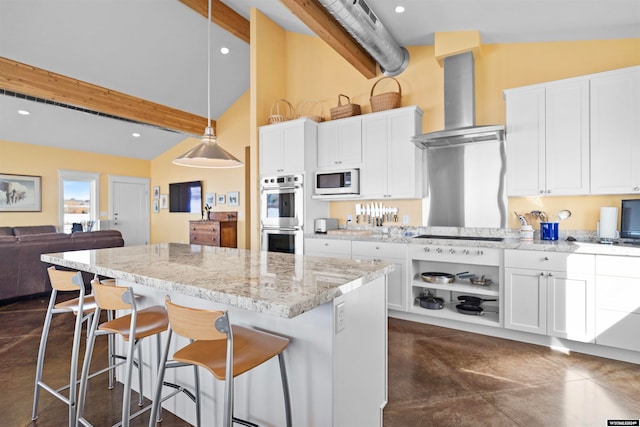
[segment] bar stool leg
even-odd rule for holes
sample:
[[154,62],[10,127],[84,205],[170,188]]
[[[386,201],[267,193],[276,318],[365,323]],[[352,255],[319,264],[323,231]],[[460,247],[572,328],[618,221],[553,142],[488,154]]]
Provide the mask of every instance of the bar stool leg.
[[286,427],[292,427],[292,421],[290,399],[290,395],[289,391],[288,382],[284,357],[284,353],[282,351],[278,356],[281,376],[285,407],[286,423]]
[[48,306],[40,342],[37,363],[35,380],[34,399],[32,413],[32,420],[37,420],[37,407],[39,402],[40,384],[42,378],[44,359],[49,331],[53,314],[53,308],[54,308],[57,291],[53,289]]
[[75,417],[75,426],[81,424],[86,425],[83,419],[84,406],[90,366],[95,340],[95,334],[98,324],[100,316],[100,312],[98,308],[93,316],[90,333],[86,346],[82,372],[81,375],[80,385],[78,393],[77,405]]

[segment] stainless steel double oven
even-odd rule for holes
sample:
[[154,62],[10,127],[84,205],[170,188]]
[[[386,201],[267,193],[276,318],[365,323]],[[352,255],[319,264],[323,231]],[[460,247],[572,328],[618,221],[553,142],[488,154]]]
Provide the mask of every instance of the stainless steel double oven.
[[261,200],[260,210],[261,242],[261,250],[266,251],[290,253],[302,253],[303,243],[304,209],[304,175],[288,175],[286,176],[262,177],[260,186]]

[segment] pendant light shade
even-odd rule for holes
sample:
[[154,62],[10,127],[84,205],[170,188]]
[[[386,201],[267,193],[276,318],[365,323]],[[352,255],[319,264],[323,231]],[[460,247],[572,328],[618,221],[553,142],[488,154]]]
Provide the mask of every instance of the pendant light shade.
[[222,148],[218,143],[211,122],[210,104],[211,92],[211,0],[208,0],[207,44],[207,114],[208,124],[206,128],[200,144],[172,161],[174,164],[184,166],[206,168],[231,168],[243,166],[242,162]]
[[212,127],[207,127],[201,141],[197,146],[173,160],[173,163],[182,166],[210,168],[231,168],[243,166],[242,162],[222,148],[218,143]]

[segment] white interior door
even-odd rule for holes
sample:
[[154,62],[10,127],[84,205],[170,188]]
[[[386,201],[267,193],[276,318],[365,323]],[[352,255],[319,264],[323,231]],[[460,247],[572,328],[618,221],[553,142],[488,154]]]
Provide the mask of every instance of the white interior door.
[[123,177],[111,176],[109,181],[110,185],[110,209],[111,229],[119,230],[122,234],[126,246],[143,245],[148,244],[150,239],[149,195],[150,187],[149,180],[145,178]]

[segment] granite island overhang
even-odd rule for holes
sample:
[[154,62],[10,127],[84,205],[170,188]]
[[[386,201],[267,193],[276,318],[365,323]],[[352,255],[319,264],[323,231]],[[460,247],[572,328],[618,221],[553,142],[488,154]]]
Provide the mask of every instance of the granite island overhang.
[[[267,330],[291,338],[291,343],[286,351],[294,425],[319,425],[352,426],[365,421],[367,425],[381,425],[383,409],[387,400],[387,338],[386,293],[387,274],[395,268],[390,263],[318,257],[185,244],[161,243],[150,245],[42,254],[41,261],[114,278],[119,285],[131,286],[140,297],[140,306],[162,304],[167,294],[177,303],[203,308],[229,310],[231,322]],[[261,368],[236,378],[236,412],[241,418],[259,420],[261,425],[284,425],[284,413],[277,361],[271,360]],[[205,382],[209,388],[203,390],[202,414],[218,420],[222,405],[223,387],[219,382]],[[166,402],[164,407],[190,422],[195,423],[195,410],[189,400],[173,399]],[[145,390],[152,390],[155,362],[145,363]],[[177,378],[189,387],[192,376],[188,369]],[[155,348],[147,348],[144,353],[155,361]]]

